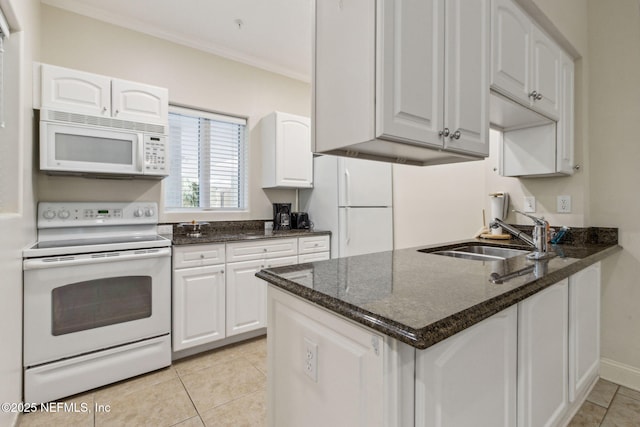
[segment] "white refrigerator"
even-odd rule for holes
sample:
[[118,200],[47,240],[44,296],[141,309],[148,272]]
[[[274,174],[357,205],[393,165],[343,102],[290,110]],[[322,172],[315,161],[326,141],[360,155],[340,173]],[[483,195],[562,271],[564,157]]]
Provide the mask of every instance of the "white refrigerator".
[[314,188],[310,190],[302,190],[300,196],[300,209],[308,212],[316,230],[331,230],[331,258],[344,257],[393,250],[392,164],[351,158],[324,155],[314,158]]

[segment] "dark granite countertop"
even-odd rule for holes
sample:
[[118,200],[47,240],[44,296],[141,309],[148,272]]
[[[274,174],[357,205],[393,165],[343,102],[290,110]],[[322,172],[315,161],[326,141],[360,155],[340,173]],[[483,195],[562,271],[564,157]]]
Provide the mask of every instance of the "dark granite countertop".
[[313,231],[300,229],[298,230],[281,230],[270,233],[265,233],[264,230],[231,230],[217,231],[219,230],[204,231],[200,237],[191,237],[186,234],[174,234],[172,238],[172,244],[177,245],[202,244],[224,243],[227,242],[249,240],[269,239],[295,237],[301,237],[317,235],[330,235],[330,231]]
[[[617,243],[617,229],[604,229],[615,230],[615,241],[590,243],[571,241],[571,245],[552,246],[559,256],[543,261],[530,261],[523,255],[500,261],[477,261],[456,258],[421,252],[417,250],[459,246],[464,243],[528,248],[512,241],[500,242],[472,239],[441,245],[426,246],[263,270],[256,275],[277,287],[419,349],[424,349],[493,315],[551,285],[622,249]],[[492,273],[500,276],[511,275],[515,276],[500,285],[489,282]],[[302,280],[300,272],[308,272]]]

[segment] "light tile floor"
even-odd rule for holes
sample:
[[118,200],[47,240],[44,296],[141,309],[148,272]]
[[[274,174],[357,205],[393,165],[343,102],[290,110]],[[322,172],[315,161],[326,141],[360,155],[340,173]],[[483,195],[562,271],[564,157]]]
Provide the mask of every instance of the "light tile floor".
[[[66,399],[67,409],[54,413],[35,412],[21,415],[19,427],[94,426],[150,426],[159,427],[262,426],[266,425],[266,338],[262,337],[177,361],[170,367]],[[568,427],[640,427],[640,392],[600,379]],[[108,404],[109,410],[95,410],[96,406],[106,408]],[[92,411],[82,411],[87,407]]]
[[44,426],[88,426],[158,426],[200,427],[207,426],[266,426],[266,338],[262,337],[177,361],[170,367],[65,399],[66,407],[55,413],[35,412],[21,415],[19,427]]
[[600,379],[587,398],[587,400],[582,406],[570,423],[568,427],[636,427],[640,426],[640,392]]

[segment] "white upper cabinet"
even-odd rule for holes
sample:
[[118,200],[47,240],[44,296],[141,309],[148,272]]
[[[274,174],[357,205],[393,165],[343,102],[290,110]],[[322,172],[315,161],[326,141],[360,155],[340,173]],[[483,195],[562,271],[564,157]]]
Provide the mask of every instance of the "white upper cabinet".
[[532,88],[531,97],[532,107],[547,115],[552,118],[560,119],[560,82],[561,78],[560,73],[561,51],[557,45],[537,27],[533,26],[532,50],[533,54]]
[[440,134],[444,126],[444,88],[442,83],[444,79],[444,8],[440,1],[402,1],[392,0],[382,2],[383,12],[379,29],[382,44],[380,53],[382,76],[380,90],[380,100],[376,106],[379,119],[377,133],[379,137],[387,137],[425,144],[440,148],[444,147]]
[[489,115],[490,43],[490,14],[489,0],[446,0],[445,65],[444,124],[450,133],[448,138],[444,138],[445,148],[482,156],[489,156]]
[[167,122],[168,114],[168,94],[167,89],[118,79],[112,80],[112,113],[113,117],[118,119],[148,123],[157,123],[162,124]]
[[47,65],[42,65],[41,104],[43,108],[89,115],[111,117],[111,80],[107,77],[65,68]]
[[310,119],[306,117],[279,112],[275,112],[265,117],[262,121],[263,188],[283,187],[288,188],[311,188],[313,183],[313,160],[311,148],[311,140]]
[[41,92],[40,107],[44,109],[109,118],[114,118],[143,123],[167,125],[168,121],[168,90],[164,88],[122,80],[85,72],[46,64],[41,64]]
[[422,165],[457,162],[488,156],[489,39],[490,27],[488,0],[464,1],[425,0],[420,1],[380,0],[374,3],[369,0],[348,1],[330,0],[316,3],[316,20],[314,94],[314,152],[365,157],[394,162]]
[[560,118],[560,69],[561,49],[533,23],[531,19],[511,0],[492,0],[492,14],[494,21],[492,25],[492,76],[491,80],[492,88],[513,98],[555,120]]
[[558,173],[569,175],[573,174],[575,165],[574,156],[574,62],[568,55],[563,53],[561,63],[561,82],[560,87],[561,91],[560,106],[560,120],[558,121],[557,138],[557,153],[556,157],[557,161],[556,169]]
[[489,39],[490,25],[488,0],[471,2],[459,0],[449,1],[412,1],[387,0],[383,3],[381,64],[382,69],[381,102],[377,103],[379,122],[378,135],[481,156],[488,156],[488,105]]

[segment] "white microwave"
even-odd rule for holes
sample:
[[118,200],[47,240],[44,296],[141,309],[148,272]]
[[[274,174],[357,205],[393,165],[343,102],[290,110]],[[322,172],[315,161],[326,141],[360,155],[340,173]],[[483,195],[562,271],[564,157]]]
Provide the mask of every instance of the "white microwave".
[[166,135],[117,127],[44,120],[40,119],[40,169],[46,173],[97,176],[105,175],[109,176],[116,175],[136,177],[162,178],[168,175],[168,151]]

